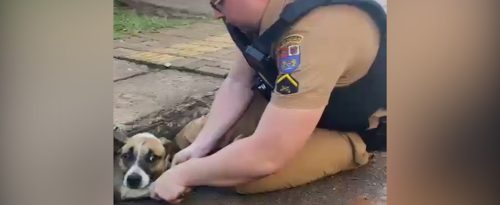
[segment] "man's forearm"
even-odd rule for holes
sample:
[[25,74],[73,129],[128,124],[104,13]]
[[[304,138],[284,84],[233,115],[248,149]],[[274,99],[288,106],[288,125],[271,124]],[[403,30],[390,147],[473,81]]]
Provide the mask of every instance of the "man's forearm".
[[215,186],[232,186],[251,181],[266,176],[275,172],[286,164],[290,160],[304,147],[314,130],[317,123],[321,116],[324,107],[320,107],[315,109],[299,110],[292,110],[282,108],[269,104],[264,113],[255,132],[250,136],[235,141],[213,154],[207,157],[191,159],[167,171],[178,177],[179,182],[186,186],[198,186],[202,185]]
[[194,143],[198,146],[203,149],[205,148],[210,149],[215,142],[229,129],[246,108],[253,95],[253,91],[249,88],[240,83],[229,80],[225,80],[223,84],[217,93],[213,103],[206,123]]
[[207,157],[191,159],[173,168],[169,171],[181,173],[175,176],[183,176],[180,180],[184,182],[186,186],[198,186],[202,185],[213,186],[232,186],[247,182],[272,173],[278,168],[279,164],[270,159],[269,153],[262,149],[262,144],[258,145],[258,142],[250,137],[236,141],[216,153]]

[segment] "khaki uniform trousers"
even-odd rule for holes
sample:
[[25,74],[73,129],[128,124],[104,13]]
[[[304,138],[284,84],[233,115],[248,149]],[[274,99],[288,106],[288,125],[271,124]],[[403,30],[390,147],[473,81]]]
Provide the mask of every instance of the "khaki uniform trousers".
[[[243,194],[249,194],[267,192],[299,186],[340,172],[357,168],[368,163],[372,155],[366,151],[366,146],[360,137],[357,133],[332,131],[324,129],[316,128],[312,135],[303,148],[290,162],[277,172],[256,180],[235,187],[236,192]],[[217,145],[216,150],[222,149],[225,146],[237,140],[251,135],[255,130],[267,103],[267,102],[260,94],[256,93],[246,110],[239,119],[220,140]],[[193,142],[204,125],[207,118],[205,115],[188,123],[176,136],[176,142],[181,149],[186,147]]]

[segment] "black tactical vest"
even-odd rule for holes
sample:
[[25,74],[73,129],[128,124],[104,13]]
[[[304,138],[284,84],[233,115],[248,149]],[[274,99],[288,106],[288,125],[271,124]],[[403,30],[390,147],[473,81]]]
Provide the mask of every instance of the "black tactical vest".
[[257,72],[257,82],[255,87],[269,100],[274,88],[275,82],[278,75],[278,71],[271,46],[275,42],[296,22],[312,10],[318,7],[339,4],[346,4],[355,6],[365,11],[373,18],[379,29],[380,33],[380,44],[378,53],[369,71],[365,76],[349,86],[343,87],[337,87],[332,90],[330,100],[317,126],[317,127],[334,130],[345,131],[365,132],[369,125],[368,119],[378,108],[386,108],[386,14],[382,7],[376,2],[372,0],[298,0],[287,5],[280,14],[280,18],[256,39],[252,40],[234,26],[227,24],[226,25],[231,36],[238,47],[242,52],[250,66]]

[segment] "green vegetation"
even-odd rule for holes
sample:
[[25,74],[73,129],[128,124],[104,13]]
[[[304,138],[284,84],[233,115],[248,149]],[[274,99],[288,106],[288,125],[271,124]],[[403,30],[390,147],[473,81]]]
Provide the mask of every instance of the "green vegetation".
[[140,33],[155,32],[159,29],[166,28],[173,28],[181,26],[189,25],[193,22],[192,20],[180,19],[169,19],[160,17],[150,16],[141,15],[130,9],[120,5],[115,4],[114,11],[114,39],[119,39],[124,37],[136,35]]

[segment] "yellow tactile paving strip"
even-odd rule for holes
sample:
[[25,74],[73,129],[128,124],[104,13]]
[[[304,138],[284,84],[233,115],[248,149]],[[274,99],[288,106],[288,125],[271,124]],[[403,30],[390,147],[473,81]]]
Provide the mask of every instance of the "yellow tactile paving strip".
[[205,39],[199,40],[194,40],[188,43],[175,44],[169,47],[163,48],[153,49],[149,51],[134,51],[128,50],[129,54],[122,57],[139,61],[147,62],[151,63],[164,65],[172,62],[176,60],[187,58],[208,59],[213,59],[209,57],[206,58],[202,56],[209,53],[217,52],[222,49],[232,48],[234,45],[228,33],[217,36],[212,36]]

